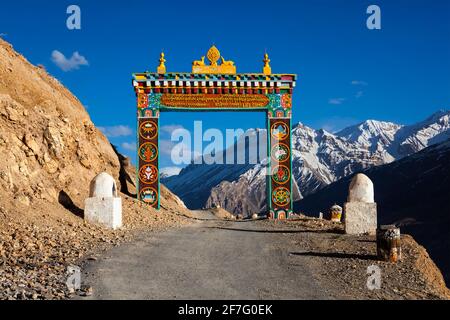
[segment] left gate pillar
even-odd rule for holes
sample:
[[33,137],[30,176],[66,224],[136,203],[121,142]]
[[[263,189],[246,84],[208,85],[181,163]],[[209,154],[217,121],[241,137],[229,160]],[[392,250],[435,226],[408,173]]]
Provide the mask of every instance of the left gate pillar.
[[156,106],[152,106],[149,102],[149,94],[142,91],[137,93],[137,138],[138,142],[137,149],[137,158],[138,162],[137,171],[137,194],[138,200],[142,201],[157,209],[160,209],[160,186],[159,163],[159,110]]

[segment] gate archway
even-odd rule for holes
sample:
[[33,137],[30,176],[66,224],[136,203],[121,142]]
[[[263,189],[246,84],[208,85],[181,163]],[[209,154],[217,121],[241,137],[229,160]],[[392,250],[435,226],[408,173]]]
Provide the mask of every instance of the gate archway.
[[137,193],[138,199],[158,209],[160,208],[159,140],[159,120],[161,113],[169,111],[192,110],[204,111],[227,110],[246,110],[266,112],[267,118],[268,155],[267,193],[269,216],[274,219],[287,219],[292,212],[292,150],[291,137],[292,95],[296,80],[296,74],[272,74],[268,54],[264,55],[263,73],[237,73],[234,62],[225,60],[216,47],[212,45],[206,56],[210,64],[205,63],[205,57],[193,62],[191,73],[166,72],[164,52],[160,57],[160,63],[156,72],[133,73],[133,85],[137,99],[138,140]]

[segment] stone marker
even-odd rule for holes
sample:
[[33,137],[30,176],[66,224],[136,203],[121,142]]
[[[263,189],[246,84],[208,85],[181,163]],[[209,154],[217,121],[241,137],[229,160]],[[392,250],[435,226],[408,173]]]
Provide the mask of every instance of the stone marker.
[[382,225],[377,230],[377,252],[378,258],[382,261],[396,262],[401,260],[401,242],[400,229],[393,225]]
[[85,200],[84,218],[87,222],[100,225],[114,230],[120,228],[122,225],[122,204],[121,199],[118,195],[116,183],[113,177],[104,172],[98,175],[91,181],[89,198]]
[[352,234],[356,235],[361,234],[366,234],[375,235],[377,228],[377,206],[374,200],[374,189],[372,181],[364,174],[357,174],[351,181],[349,189],[349,195],[347,201],[344,205],[345,223],[345,232],[348,234]]

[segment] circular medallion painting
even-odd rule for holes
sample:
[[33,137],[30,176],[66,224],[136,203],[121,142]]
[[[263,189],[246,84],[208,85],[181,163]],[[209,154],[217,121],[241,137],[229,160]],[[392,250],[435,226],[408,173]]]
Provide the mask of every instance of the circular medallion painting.
[[157,180],[158,178],[158,169],[153,165],[149,164],[141,167],[139,171],[139,178],[141,182],[147,184],[151,184]]
[[279,187],[275,189],[274,189],[272,193],[272,202],[278,206],[285,206],[289,204],[291,199],[291,195],[289,190],[287,188],[283,187]]
[[158,193],[155,189],[150,187],[146,187],[141,190],[139,196],[140,200],[151,205],[153,205],[157,203],[158,199]]
[[148,142],[141,145],[138,152],[139,156],[143,161],[150,162],[156,159],[158,155],[158,150],[155,144]]
[[279,140],[283,140],[287,137],[289,133],[289,129],[287,124],[283,122],[275,122],[271,127],[271,134],[274,139]]
[[289,168],[283,165],[279,165],[279,166],[274,167],[272,171],[272,178],[275,183],[282,184],[287,183],[290,179],[290,172]]
[[288,159],[290,155],[290,151],[289,147],[285,144],[281,143],[277,143],[272,149],[271,154],[273,159],[277,162],[282,162]]
[[139,133],[142,138],[149,140],[154,138],[157,134],[157,126],[154,122],[150,121],[146,121],[141,124],[139,128]]

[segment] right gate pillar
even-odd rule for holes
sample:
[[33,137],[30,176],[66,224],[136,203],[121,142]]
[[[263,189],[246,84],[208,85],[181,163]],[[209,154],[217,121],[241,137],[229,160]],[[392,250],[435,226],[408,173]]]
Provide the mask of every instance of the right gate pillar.
[[277,94],[275,99],[276,103],[268,111],[268,173],[267,178],[269,217],[272,219],[283,220],[288,218],[293,212],[292,183],[292,160],[291,123],[292,93]]

